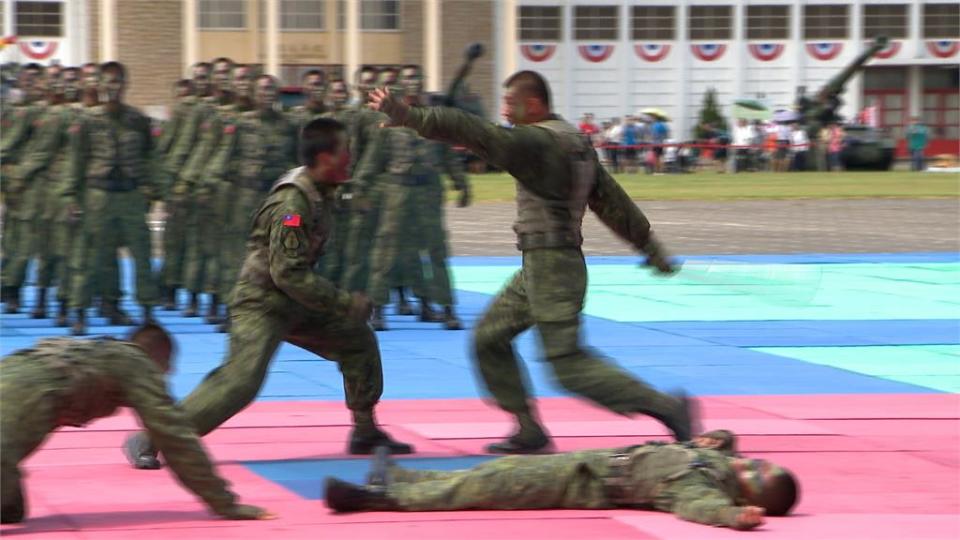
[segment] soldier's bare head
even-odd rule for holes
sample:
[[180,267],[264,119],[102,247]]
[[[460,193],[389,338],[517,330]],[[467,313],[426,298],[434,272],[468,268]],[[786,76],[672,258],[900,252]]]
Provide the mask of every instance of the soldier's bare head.
[[63,70],[61,77],[63,85],[63,100],[70,103],[75,102],[79,99],[80,89],[80,69],[76,67],[68,67]]
[[231,59],[224,57],[220,57],[212,61],[213,70],[212,79],[213,86],[219,93],[228,93],[232,91],[231,82],[234,63]]
[[233,69],[233,90],[238,98],[247,99],[252,99],[254,76],[252,67],[242,64],[236,65]]
[[175,346],[172,338],[168,332],[162,327],[156,323],[148,322],[134,330],[128,335],[127,340],[137,345],[147,353],[157,364],[163,373],[168,373],[172,366],[172,361]]
[[194,92],[194,87],[193,82],[189,79],[178,79],[173,85],[174,96],[177,98],[181,98],[192,95]]
[[518,125],[540,122],[551,115],[551,100],[549,86],[546,80],[539,74],[533,71],[525,70],[516,73],[509,77],[504,84],[506,91],[504,95],[501,112],[504,118],[513,124]]
[[741,492],[748,504],[764,508],[769,516],[786,516],[795,505],[799,497],[799,486],[793,474],[789,471],[766,460],[750,459],[733,459],[730,464],[736,473]]
[[307,172],[315,182],[323,184],[339,184],[345,182],[349,177],[347,170],[350,159],[345,126],[338,121],[328,118],[317,118],[305,125],[301,131],[299,149],[301,161],[305,164]]
[[349,89],[347,83],[341,79],[333,79],[328,86],[326,94],[326,99],[329,101],[330,105],[337,109],[345,107],[349,100]]
[[102,64],[100,68],[100,102],[107,104],[116,104],[122,102],[123,96],[126,88],[127,78],[126,68],[119,62],[111,61]]
[[303,74],[302,81],[302,92],[308,101],[314,104],[322,104],[326,91],[326,77],[323,71],[316,69],[312,69]]
[[278,80],[273,76],[268,74],[264,74],[257,77],[255,85],[254,97],[254,101],[258,108],[262,110],[272,110],[277,103],[279,88]]
[[192,80],[193,90],[197,95],[202,97],[210,95],[211,85],[211,78],[212,64],[205,62],[198,62],[193,65],[192,70]]

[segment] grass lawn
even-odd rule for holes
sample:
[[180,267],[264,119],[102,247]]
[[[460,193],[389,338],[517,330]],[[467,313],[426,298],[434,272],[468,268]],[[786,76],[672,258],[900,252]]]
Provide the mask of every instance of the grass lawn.
[[[905,171],[871,172],[799,173],[755,173],[721,174],[711,172],[655,176],[643,174],[621,174],[616,177],[632,198],[651,200],[722,200],[745,199],[839,199],[862,198],[960,198],[960,175],[947,173],[916,173]],[[506,174],[487,174],[470,176],[475,202],[513,201],[515,196],[514,180]],[[457,195],[452,191],[451,198]]]

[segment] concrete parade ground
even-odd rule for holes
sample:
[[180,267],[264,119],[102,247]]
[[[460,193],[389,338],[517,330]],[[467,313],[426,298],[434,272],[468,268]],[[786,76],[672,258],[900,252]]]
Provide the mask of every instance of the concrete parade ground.
[[[960,220],[956,198],[802,199],[760,201],[655,200],[642,203],[664,244],[685,263],[679,275],[664,280],[637,266],[639,259],[591,216],[585,225],[590,284],[583,318],[585,343],[660,389],[684,388],[700,398],[706,429],[728,428],[740,435],[741,452],[791,467],[801,482],[801,500],[791,517],[771,518],[757,532],[743,533],[684,522],[670,515],[631,509],[334,514],[323,504],[322,481],[327,474],[361,482],[368,460],[345,454],[350,421],[337,366],[287,343],[278,351],[258,400],[203,441],[242,502],[264,506],[280,517],[274,521],[240,522],[216,519],[166,471],[135,471],[127,465],[119,445],[139,425],[129,410],[79,429],[61,428],[25,464],[29,517],[23,524],[1,527],[2,536],[47,539],[273,538],[284,539],[571,539],[694,540],[758,535],[771,539],[954,539],[960,537]],[[388,313],[389,331],[379,333],[386,387],[377,417],[392,435],[417,447],[417,453],[399,460],[413,468],[458,469],[489,459],[482,447],[510,433],[511,420],[488,402],[471,363],[469,332],[489,301],[520,264],[510,227],[514,205],[483,201],[465,210],[447,206],[454,284],[466,330],[458,332]],[[517,340],[546,425],[560,451],[623,446],[666,437],[666,430],[649,417],[622,418],[571,396],[554,382],[531,331]],[[159,321],[174,333],[180,349],[170,388],[181,399],[222,361],[228,339],[198,318],[182,318],[178,312],[157,311]],[[22,314],[2,316],[0,350],[5,354],[68,330]],[[137,318],[128,263],[123,269],[126,311]],[[119,334],[127,330],[92,317],[91,334]],[[33,290],[26,290],[23,314],[33,305]]]

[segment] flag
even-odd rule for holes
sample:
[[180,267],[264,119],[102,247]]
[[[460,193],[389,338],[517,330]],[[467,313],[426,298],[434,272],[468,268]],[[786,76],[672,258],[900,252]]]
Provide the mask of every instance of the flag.
[[286,227],[300,227],[301,223],[301,216],[298,214],[288,214],[283,216],[282,225]]

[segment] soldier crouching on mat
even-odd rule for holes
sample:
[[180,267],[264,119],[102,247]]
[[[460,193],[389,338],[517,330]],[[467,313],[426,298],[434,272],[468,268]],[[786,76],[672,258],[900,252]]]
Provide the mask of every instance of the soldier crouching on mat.
[[192,427],[166,390],[164,375],[170,370],[174,344],[169,334],[159,325],[148,323],[134,331],[123,341],[106,338],[87,340],[60,338],[42,340],[33,347],[16,352],[0,361],[0,404],[4,413],[0,419],[2,508],[0,514],[2,523],[19,523],[27,516],[18,464],[36,450],[51,432],[62,426],[82,426],[94,419],[111,416],[118,407],[127,406],[133,408],[155,445],[162,453],[180,482],[204,501],[213,512],[228,519],[273,519],[272,515],[258,507],[238,504],[226,481],[217,474]]
[[735,443],[732,432],[721,430],[700,435],[693,442],[668,444],[657,441],[631,447],[574,452],[551,455],[512,456],[500,458],[461,471],[430,471],[406,469],[395,464],[384,451],[377,450],[365,487],[330,478],[326,482],[326,504],[336,512],[382,511],[416,511],[632,508],[670,512],[685,520],[715,526],[746,530],[763,525],[765,515],[783,516],[788,514],[800,497],[796,478],[786,469],[764,460],[747,459],[733,456]]

